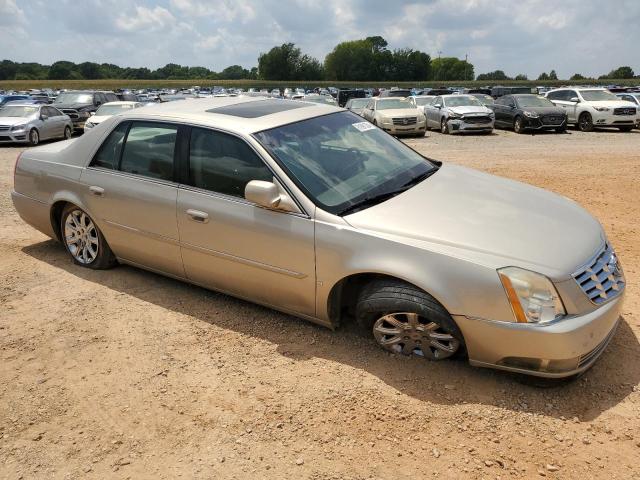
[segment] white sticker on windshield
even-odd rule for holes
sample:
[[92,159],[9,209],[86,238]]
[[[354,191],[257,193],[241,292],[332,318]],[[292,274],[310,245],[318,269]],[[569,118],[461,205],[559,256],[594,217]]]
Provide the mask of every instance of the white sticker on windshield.
[[358,122],[351,125],[360,131],[363,132],[377,128],[374,125],[368,122]]

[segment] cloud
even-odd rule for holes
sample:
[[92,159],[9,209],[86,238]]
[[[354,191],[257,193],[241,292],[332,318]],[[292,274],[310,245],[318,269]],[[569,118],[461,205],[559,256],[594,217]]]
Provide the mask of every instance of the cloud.
[[257,65],[258,54],[285,42],[293,42],[305,52],[322,61],[338,42],[378,35],[385,37],[393,49],[407,47],[425,51],[434,57],[441,55],[463,57],[468,54],[478,73],[501,69],[512,76],[523,72],[533,78],[543,71],[555,69],[562,78],[577,73],[592,75],[605,73],[620,65],[628,65],[640,73],[640,56],[636,53],[640,39],[640,0],[617,0],[615,6],[606,5],[600,0],[521,0],[516,4],[491,0],[290,0],[88,0],[83,0],[81,9],[77,0],[0,0],[0,33],[4,54],[14,60],[50,63],[63,58],[78,62],[86,60],[156,68],[170,62],[221,70],[229,65],[239,64],[247,68]]

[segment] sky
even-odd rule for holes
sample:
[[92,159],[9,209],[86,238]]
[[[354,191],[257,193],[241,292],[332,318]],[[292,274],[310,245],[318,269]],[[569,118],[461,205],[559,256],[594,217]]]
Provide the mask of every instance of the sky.
[[433,57],[446,56],[468,57],[477,74],[500,69],[512,76],[522,73],[534,79],[542,72],[554,69],[562,79],[574,74],[599,75],[626,64],[640,74],[640,0],[431,0],[415,1],[393,0],[72,0],[0,0],[0,57],[16,61],[50,64],[58,60],[106,62],[126,67],[148,67],[152,69],[171,63],[192,66],[202,66],[218,71],[234,63],[249,68],[257,65],[258,55],[281,43],[291,42],[321,61],[338,42],[380,35],[388,41],[390,48],[411,48],[427,52]]

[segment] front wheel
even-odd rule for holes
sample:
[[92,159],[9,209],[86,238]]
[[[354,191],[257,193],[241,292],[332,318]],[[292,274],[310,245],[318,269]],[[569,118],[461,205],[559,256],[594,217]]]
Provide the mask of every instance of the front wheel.
[[525,132],[524,123],[522,117],[516,117],[516,118],[514,122],[514,132],[518,134],[521,134]]
[[39,133],[37,129],[34,128],[30,130],[28,138],[28,144],[31,146],[35,146],[39,144]]
[[66,140],[70,139],[72,135],[72,131],[70,127],[68,125],[64,130],[63,138]]
[[450,133],[448,125],[448,121],[444,118],[441,119],[441,124],[440,129],[441,133],[445,134],[449,134]]
[[68,252],[76,264],[93,269],[105,269],[114,266],[117,262],[114,255],[101,232],[88,214],[74,205],[70,204],[64,208],[61,218],[60,230],[63,242]]
[[412,354],[433,360],[444,360],[464,351],[464,342],[461,332],[447,311],[430,295],[414,286],[400,281],[390,280],[378,280],[365,287],[359,297],[356,307],[357,322],[362,329],[372,335],[379,345],[390,352],[408,355]]
[[583,112],[579,117],[578,123],[578,127],[580,131],[585,132],[589,132],[593,131],[594,126],[593,125],[593,120],[591,115],[587,112]]

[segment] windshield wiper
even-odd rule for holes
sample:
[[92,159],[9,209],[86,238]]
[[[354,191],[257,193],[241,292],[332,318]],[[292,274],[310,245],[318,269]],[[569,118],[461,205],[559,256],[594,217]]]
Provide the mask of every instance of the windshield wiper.
[[343,216],[383,202],[400,194],[408,190],[433,174],[438,170],[435,168],[419,175],[418,175],[396,189],[384,192],[368,197],[364,198],[358,202],[347,207],[340,212],[339,215]]

